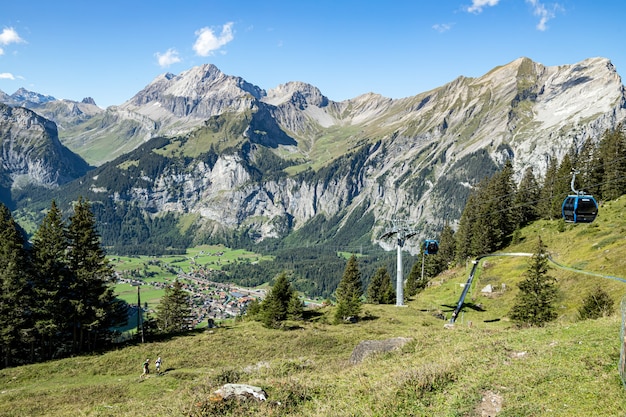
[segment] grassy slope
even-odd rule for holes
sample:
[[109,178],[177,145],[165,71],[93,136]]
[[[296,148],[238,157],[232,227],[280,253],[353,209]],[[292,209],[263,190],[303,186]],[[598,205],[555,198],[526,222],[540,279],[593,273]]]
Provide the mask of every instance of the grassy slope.
[[[330,309],[291,331],[268,330],[253,322],[236,323],[221,328],[91,356],[0,370],[0,415],[14,416],[37,415],[64,416],[199,415],[388,416],[422,415],[427,416],[480,416],[485,397],[502,406],[498,416],[617,416],[626,415],[626,392],[616,369],[619,358],[621,315],[578,323],[575,318],[579,302],[594,285],[603,284],[618,302],[626,293],[626,283],[555,269],[550,271],[561,282],[560,318],[542,329],[514,330],[505,316],[510,307],[527,258],[487,258],[466,301],[481,305],[485,312],[466,308],[453,329],[443,329],[444,321],[434,317],[433,312],[448,314],[460,295],[460,286],[468,277],[463,267],[437,278],[435,284],[404,307],[364,305],[365,319],[354,325],[327,325]],[[524,241],[505,252],[528,252],[539,233],[557,262],[613,276],[626,276],[625,214],[625,198],[604,206],[596,222],[590,225],[568,225],[565,232],[558,232],[556,222],[538,222],[523,231]],[[208,401],[210,394],[227,381],[254,384],[266,390],[270,403],[217,405]],[[380,355],[357,366],[347,363],[353,348],[362,340],[396,337],[410,337],[414,340],[398,352]],[[143,359],[163,356],[165,374],[138,381]],[[486,297],[478,290],[488,283],[507,285],[507,291]]]

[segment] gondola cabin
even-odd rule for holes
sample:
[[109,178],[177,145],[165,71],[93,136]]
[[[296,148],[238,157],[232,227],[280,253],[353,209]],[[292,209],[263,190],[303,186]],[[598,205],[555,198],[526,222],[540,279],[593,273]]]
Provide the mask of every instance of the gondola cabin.
[[562,215],[566,222],[583,223],[590,223],[594,221],[598,212],[598,206],[596,201],[592,195],[568,195],[565,199],[562,205]]
[[439,248],[438,246],[438,242],[435,240],[426,240],[424,243],[424,253],[429,255],[433,255],[437,253]]

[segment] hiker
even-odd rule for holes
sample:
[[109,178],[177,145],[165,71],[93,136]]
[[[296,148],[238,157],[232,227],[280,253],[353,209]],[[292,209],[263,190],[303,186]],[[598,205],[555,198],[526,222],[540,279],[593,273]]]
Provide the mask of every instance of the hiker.
[[142,379],[147,377],[149,373],[149,358],[148,360],[147,358],[143,364],[143,372],[141,376],[139,377]]
[[162,361],[160,355],[156,360],[155,365],[156,371],[160,376],[161,370],[161,363]]

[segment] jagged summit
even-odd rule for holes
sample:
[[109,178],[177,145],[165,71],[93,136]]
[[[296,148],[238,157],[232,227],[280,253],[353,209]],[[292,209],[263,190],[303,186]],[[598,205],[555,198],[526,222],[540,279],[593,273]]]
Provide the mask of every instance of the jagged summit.
[[321,91],[316,87],[310,84],[298,81],[294,82],[292,81],[278,86],[275,88],[268,91],[267,96],[263,98],[264,102],[277,106],[287,102],[291,102],[297,105],[303,110],[310,105],[321,107],[327,106],[329,103],[329,99],[321,93]]

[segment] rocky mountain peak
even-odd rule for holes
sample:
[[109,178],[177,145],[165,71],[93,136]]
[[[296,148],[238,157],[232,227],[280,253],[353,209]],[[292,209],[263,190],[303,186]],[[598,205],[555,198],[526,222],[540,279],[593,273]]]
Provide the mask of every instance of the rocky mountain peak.
[[299,109],[304,110],[310,105],[318,107],[326,107],[329,103],[328,98],[322,94],[318,88],[303,82],[288,82],[268,91],[266,97],[264,97],[262,101],[275,106],[278,106],[284,103],[291,103],[296,105]]
[[134,112],[168,126],[168,120],[183,118],[188,120],[187,130],[212,116],[220,114],[226,111],[240,111],[250,108],[252,101],[260,99],[265,94],[264,90],[249,83],[239,77],[230,76],[225,74],[212,64],[205,64],[192,68],[177,75],[167,73],[156,77],[151,83],[120,107],[124,110]]
[[19,89],[9,97],[17,103],[22,103],[21,106],[25,102],[29,102],[33,104],[43,104],[57,99],[53,96],[40,94],[27,90],[23,88],[19,88]]

